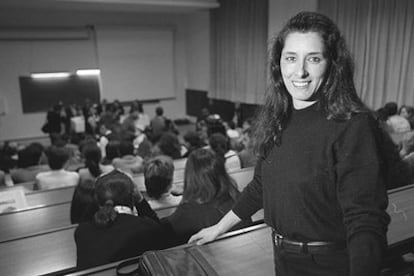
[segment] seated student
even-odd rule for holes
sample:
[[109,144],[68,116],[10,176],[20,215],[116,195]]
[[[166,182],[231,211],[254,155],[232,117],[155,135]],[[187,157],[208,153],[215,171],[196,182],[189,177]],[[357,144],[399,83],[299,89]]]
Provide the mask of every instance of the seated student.
[[62,187],[69,186],[73,186],[77,185],[79,181],[79,177],[78,173],[65,170],[64,168],[69,159],[69,154],[66,148],[62,147],[52,146],[47,150],[48,164],[52,171],[41,172],[36,175],[36,180],[35,187],[40,190],[57,188]]
[[217,153],[217,155],[225,159],[225,166],[227,170],[228,171],[232,171],[236,170],[241,169],[241,162],[239,157],[236,152],[230,149],[230,143],[229,138],[224,135],[221,133],[215,133],[209,136],[209,144],[212,150]]
[[82,146],[82,155],[84,159],[85,168],[82,168],[78,171],[80,179],[80,182],[87,180],[85,179],[90,179],[94,180],[100,175],[111,171],[115,168],[111,165],[105,165],[101,164],[101,158],[102,158],[100,149],[95,142],[89,142]]
[[164,133],[163,133],[159,140],[154,149],[155,153],[155,155],[159,154],[162,155],[166,155],[170,157],[174,160],[182,158],[181,153],[181,145],[178,138],[176,134],[170,132],[166,132]]
[[100,164],[101,158],[101,152],[99,147],[94,142],[83,145],[82,150],[82,154],[85,160],[85,168],[80,169],[78,173],[80,178],[79,183],[76,187],[72,199],[70,212],[71,222],[73,224],[88,221],[92,219],[94,214],[98,208],[97,204],[94,198],[95,194],[95,179],[102,174],[110,172],[114,169],[112,165],[104,165]]
[[11,178],[14,184],[22,183],[24,182],[35,181],[36,175],[40,172],[49,171],[50,169],[48,165],[40,165],[40,160],[44,151],[44,149],[42,145],[38,143],[32,143],[18,152],[18,157],[17,166],[19,167],[10,171]]
[[255,154],[254,155],[253,144],[253,139],[251,129],[247,129],[243,131],[242,138],[243,149],[238,153],[238,155],[240,159],[241,164],[241,168],[254,167],[256,164],[257,158]]
[[105,148],[105,155],[101,155],[105,158],[102,159],[102,164],[106,166],[107,165],[112,165],[113,160],[121,156],[120,153],[119,146],[120,148],[120,141],[116,140],[111,140],[113,141],[109,141]]
[[144,173],[146,190],[149,197],[150,197],[148,202],[152,209],[156,209],[164,207],[175,206],[179,204],[182,198],[181,196],[175,196],[170,193],[171,188],[173,179],[174,167],[173,161],[170,157],[161,155],[153,158],[147,161],[144,167]]
[[97,137],[98,141],[98,146],[100,147],[102,156],[105,157],[106,157],[106,148],[108,144],[112,141],[120,140],[120,135],[111,130],[111,129],[104,124],[102,123],[101,122],[98,126],[99,135],[98,136],[100,137]]
[[389,102],[384,105],[384,109],[385,109],[388,115],[388,117],[386,121],[386,125],[389,132],[392,133],[401,133],[405,132],[410,131],[411,128],[410,123],[407,119],[399,115],[398,116],[397,110],[398,112],[398,107],[397,103],[393,102]]
[[165,234],[154,212],[139,192],[135,190],[133,181],[129,176],[119,170],[115,170],[99,177],[96,182],[96,198],[100,208],[96,213],[93,221],[85,223],[81,223],[75,231],[75,240],[77,248],[77,269],[83,269],[139,255],[148,250],[159,249],[164,247],[163,241]]
[[411,129],[414,129],[414,107],[412,106],[402,105],[399,110],[399,115],[403,117],[409,121]]
[[185,158],[187,158],[191,152],[195,150],[203,147],[206,146],[206,145],[198,132],[194,131],[189,131],[183,136],[184,140],[186,149],[186,153],[182,156]]
[[[211,149],[197,149],[190,154],[187,161],[185,172],[183,197],[180,204],[172,215],[163,219],[163,222],[172,227],[176,237],[176,244],[186,243],[189,238],[203,228],[213,225],[221,219],[233,206],[240,194],[236,187],[235,181],[230,177],[225,168],[222,158],[219,158]],[[237,228],[250,224],[252,221],[244,221],[235,227]]]
[[132,175],[142,172],[143,166],[143,159],[139,156],[135,156],[134,153],[134,147],[131,141],[127,140],[122,140],[119,147],[120,155],[122,157],[115,158],[112,163],[115,169],[116,168],[129,174]]
[[135,126],[135,136],[133,142],[134,150],[136,155],[140,156],[141,158],[146,159],[151,156],[151,151],[152,145],[150,141],[148,139],[144,131],[144,127],[140,125],[136,125],[138,126]]
[[163,114],[164,114],[164,112],[163,108],[159,106],[155,110],[156,115],[155,117],[151,119],[150,124],[151,132],[152,130],[151,137],[153,142],[155,142],[159,139],[166,128],[166,119]]
[[72,197],[70,212],[70,216],[71,224],[76,224],[93,220],[94,214],[98,211],[99,207],[98,203],[96,202],[95,195],[95,181],[91,179],[86,179],[78,184],[75,189],[74,193]]

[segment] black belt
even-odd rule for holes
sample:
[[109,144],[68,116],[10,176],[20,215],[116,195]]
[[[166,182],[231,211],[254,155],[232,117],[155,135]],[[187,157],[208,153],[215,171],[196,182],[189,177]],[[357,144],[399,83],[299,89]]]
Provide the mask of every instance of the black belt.
[[273,241],[275,246],[281,248],[285,249],[286,251],[300,253],[308,253],[312,254],[321,253],[327,253],[339,250],[342,250],[346,248],[345,242],[341,243],[329,242],[323,241],[301,242],[288,239],[279,234],[273,229]]

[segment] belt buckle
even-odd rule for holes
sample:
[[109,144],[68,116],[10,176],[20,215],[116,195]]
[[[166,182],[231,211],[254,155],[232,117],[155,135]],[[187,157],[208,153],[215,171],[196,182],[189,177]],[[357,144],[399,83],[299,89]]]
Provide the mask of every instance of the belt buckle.
[[279,234],[275,233],[275,243],[277,247],[281,247],[282,246],[283,236]]

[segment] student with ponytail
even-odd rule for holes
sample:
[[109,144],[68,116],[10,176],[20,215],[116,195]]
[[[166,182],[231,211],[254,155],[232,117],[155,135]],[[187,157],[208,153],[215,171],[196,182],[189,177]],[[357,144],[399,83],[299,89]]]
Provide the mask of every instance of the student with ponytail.
[[103,173],[106,173],[114,169],[112,165],[101,165],[101,152],[95,141],[88,141],[84,144],[80,146],[86,167],[79,170],[79,174],[80,180],[78,185],[76,187],[72,199],[70,215],[72,224],[92,220],[94,213],[98,210],[98,205],[95,200],[95,181],[97,177]]
[[165,247],[163,239],[166,235],[163,232],[162,227],[155,213],[149,206],[147,202],[135,188],[133,181],[129,176],[118,170],[113,171],[98,177],[95,184],[95,195],[99,208],[92,221],[79,224],[75,232],[75,240],[77,248],[77,265],[78,269],[83,269],[139,255],[148,250],[159,249]]

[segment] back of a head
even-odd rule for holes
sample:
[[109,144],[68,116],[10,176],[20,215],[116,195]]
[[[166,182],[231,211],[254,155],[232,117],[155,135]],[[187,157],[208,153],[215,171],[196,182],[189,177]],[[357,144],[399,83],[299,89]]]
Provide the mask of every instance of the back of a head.
[[36,143],[32,143],[25,148],[19,151],[18,154],[18,162],[17,164],[19,168],[26,168],[30,166],[34,166],[39,164],[40,158],[43,152],[43,146],[40,144]]
[[192,147],[195,148],[199,148],[203,146],[204,146],[203,142],[198,132],[194,131],[188,131],[183,137],[186,142]]
[[47,151],[48,162],[49,166],[52,170],[59,170],[63,168],[66,163],[69,159],[70,155],[68,150],[67,149],[63,147],[51,146]]
[[216,134],[212,134],[209,138],[209,143],[212,150],[216,152],[219,156],[224,157],[224,156],[228,151],[230,146],[228,137],[220,133],[214,133]]
[[116,140],[111,140],[109,142],[105,148],[106,156],[107,159],[112,160],[115,158],[120,157],[120,141]]
[[398,106],[396,102],[387,102],[384,106],[384,108],[388,116],[392,116],[397,114],[398,110]]
[[180,152],[181,147],[177,135],[174,134],[170,132],[167,132],[163,133],[159,141],[158,142],[158,146],[163,154],[169,156],[173,159],[177,159],[181,158],[181,150]]
[[134,147],[132,142],[128,140],[125,139],[121,141],[119,147],[119,151],[121,156],[129,155],[133,155],[134,153]]
[[167,156],[161,155],[150,159],[145,163],[144,170],[145,184],[147,193],[151,198],[159,199],[163,194],[168,192],[172,184],[174,168],[173,160]]
[[232,180],[226,171],[223,159],[218,157],[212,150],[203,148],[193,151],[189,156],[186,164],[184,182],[183,202],[193,202],[204,203],[211,202],[212,200],[230,197],[234,199],[237,195],[237,191],[236,191]]
[[95,185],[95,192],[97,201],[100,207],[99,211],[95,215],[95,221],[98,225],[107,226],[111,224],[115,219],[117,215],[114,209],[115,206],[124,206],[132,208],[134,204],[134,184],[131,178],[124,173],[118,170],[114,170],[97,178]]
[[143,113],[144,111],[143,106],[141,102],[138,102],[137,105],[137,109],[139,113]]
[[89,170],[91,174],[95,177],[100,176],[101,172],[99,165],[102,157],[100,148],[97,146],[95,142],[91,143],[89,143],[85,144],[82,148],[82,154],[85,160],[85,164],[86,166]]
[[155,111],[157,116],[162,116],[164,113],[164,111],[162,107],[157,107]]
[[218,114],[212,114],[214,115],[209,115],[206,120],[207,124],[207,128],[208,136],[210,136],[216,133],[220,133],[224,135],[226,135],[226,129],[221,118]]

